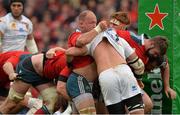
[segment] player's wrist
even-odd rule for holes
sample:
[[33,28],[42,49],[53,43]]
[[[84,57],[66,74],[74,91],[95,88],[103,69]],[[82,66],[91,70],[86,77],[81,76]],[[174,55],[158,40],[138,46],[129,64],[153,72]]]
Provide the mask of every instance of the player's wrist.
[[9,74],[9,79],[12,80],[16,79],[17,75],[18,74],[14,72]]
[[99,24],[94,28],[97,33],[103,32],[102,31],[102,30]]

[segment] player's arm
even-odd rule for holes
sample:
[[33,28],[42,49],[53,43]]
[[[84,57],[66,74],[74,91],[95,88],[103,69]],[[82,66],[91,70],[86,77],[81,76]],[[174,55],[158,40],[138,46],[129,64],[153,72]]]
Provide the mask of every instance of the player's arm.
[[46,53],[46,57],[49,58],[54,58],[52,57],[56,56],[56,51],[61,51],[65,52],[67,50],[65,49],[60,47],[57,47],[49,49]]
[[4,72],[8,75],[10,80],[15,80],[16,79],[18,74],[16,73],[13,67],[13,64],[10,62],[5,62],[5,65],[4,63],[3,68]]
[[56,88],[58,93],[64,97],[65,99],[70,100],[71,99],[68,94],[66,88],[66,83],[69,75],[71,71],[67,66],[60,72],[60,74],[58,78],[57,87]]
[[71,47],[67,49],[65,53],[66,53],[66,62],[69,68],[73,68],[71,63],[73,59],[74,56],[83,56],[88,54],[88,50],[86,46],[82,47],[78,47],[80,48],[76,47]]
[[28,34],[26,42],[26,47],[28,50],[29,51],[32,53],[38,53],[38,49],[36,43],[34,39],[33,32],[33,25],[31,21],[30,20],[28,27]]
[[108,23],[106,21],[103,21],[99,22],[99,23],[95,28],[88,32],[81,34],[78,38],[76,42],[76,46],[79,47],[80,47],[84,46],[92,41],[96,35],[97,35],[101,32],[107,29],[108,27]]
[[29,51],[33,53],[37,53],[38,51],[38,49],[35,41],[32,33],[28,35],[27,38],[26,42],[26,46],[28,50]]
[[71,47],[66,50],[66,55],[69,56],[83,56],[87,54],[88,50],[86,46],[82,47]]
[[176,92],[172,89],[170,88],[169,81],[170,73],[169,66],[169,65],[168,62],[164,68],[161,68],[161,74],[163,79],[164,85],[164,89],[165,93],[168,98],[175,99],[176,97]]
[[142,61],[136,54],[137,53],[133,53],[132,56],[131,54],[127,60],[129,60],[127,62],[129,66],[133,68],[134,73],[137,75],[142,75],[144,72],[145,67],[143,62]]
[[135,77],[142,75],[144,72],[145,67],[143,62],[142,61],[137,55],[134,50],[127,42],[128,41],[126,41],[122,38],[121,42],[122,42],[125,53],[126,60],[128,64],[133,70],[133,71],[137,76]]
[[142,81],[143,74],[145,69],[144,64],[141,59],[137,56],[135,52],[134,53],[130,55],[127,59],[127,62],[130,67],[131,67],[135,77],[138,83],[138,85],[141,86],[139,87],[143,89],[144,87],[144,85]]

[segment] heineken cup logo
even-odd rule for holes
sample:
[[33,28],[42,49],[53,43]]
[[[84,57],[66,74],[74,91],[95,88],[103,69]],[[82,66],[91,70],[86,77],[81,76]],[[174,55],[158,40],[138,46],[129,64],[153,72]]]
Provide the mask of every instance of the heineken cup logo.
[[154,106],[152,110],[151,111],[152,114],[162,114],[162,102],[163,94],[162,96],[163,85],[161,76],[160,69],[156,69],[152,71],[154,72],[150,74],[148,74],[148,79],[151,81],[150,84],[152,92],[151,96],[150,96],[153,102]]
[[149,25],[149,30],[153,29],[156,25],[157,26],[162,30],[164,30],[163,21],[163,20],[167,15],[168,17],[168,13],[164,13],[160,12],[159,6],[157,3],[156,5],[153,12],[147,12],[145,13],[146,15],[151,21]]

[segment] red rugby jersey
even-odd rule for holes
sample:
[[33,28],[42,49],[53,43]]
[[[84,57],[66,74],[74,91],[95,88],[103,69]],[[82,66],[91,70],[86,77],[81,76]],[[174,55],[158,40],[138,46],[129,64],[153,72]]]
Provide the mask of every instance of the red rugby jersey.
[[142,60],[145,65],[148,61],[148,58],[145,54],[145,48],[143,43],[142,45],[142,39],[144,38],[140,39],[139,38],[135,36],[133,37],[130,33],[129,31],[117,30],[116,30],[118,35],[126,40],[132,48],[135,48],[135,51],[139,58],[142,59]]
[[64,52],[62,51],[56,51],[56,56],[52,57],[54,58],[48,59],[46,60],[44,65],[43,72],[44,77],[51,79],[58,77],[61,75],[65,76],[63,77],[68,77],[68,76],[70,72],[70,71],[67,67],[66,60],[66,56]]
[[3,65],[7,62],[13,63],[12,64],[15,70],[16,66],[20,60],[19,59],[20,56],[24,54],[30,54],[30,52],[18,51],[8,51],[10,52],[1,53],[0,56],[0,87],[4,86],[9,82],[10,82],[8,75],[4,72],[3,67]]
[[[74,68],[74,69],[84,67],[94,62],[94,59],[90,56],[86,55],[88,56],[78,56],[74,57],[73,62],[72,60],[72,64]],[[76,45],[77,38],[81,35],[81,32],[75,32],[71,34],[68,39],[68,47],[75,47]]]

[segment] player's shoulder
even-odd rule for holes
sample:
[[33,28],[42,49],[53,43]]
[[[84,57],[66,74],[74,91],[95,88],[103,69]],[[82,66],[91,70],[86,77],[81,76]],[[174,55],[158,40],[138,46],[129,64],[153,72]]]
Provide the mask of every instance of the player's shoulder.
[[32,24],[31,20],[27,17],[23,15],[22,16],[22,21],[28,23],[28,24]]
[[76,32],[71,33],[69,37],[70,38],[77,36],[81,34],[82,33],[78,31],[74,31]]
[[61,58],[62,61],[66,56],[64,51],[59,51],[61,50],[57,51],[56,50],[56,54],[55,58]]
[[71,40],[76,38],[80,36],[81,32],[76,32],[78,31],[71,33],[68,38],[68,40],[70,40],[71,42]]
[[130,34],[131,38],[138,43],[141,44],[143,39],[142,40],[142,35],[138,35],[131,31]]
[[6,14],[5,16],[1,17],[0,18],[0,22],[7,22],[10,18],[10,14]]

